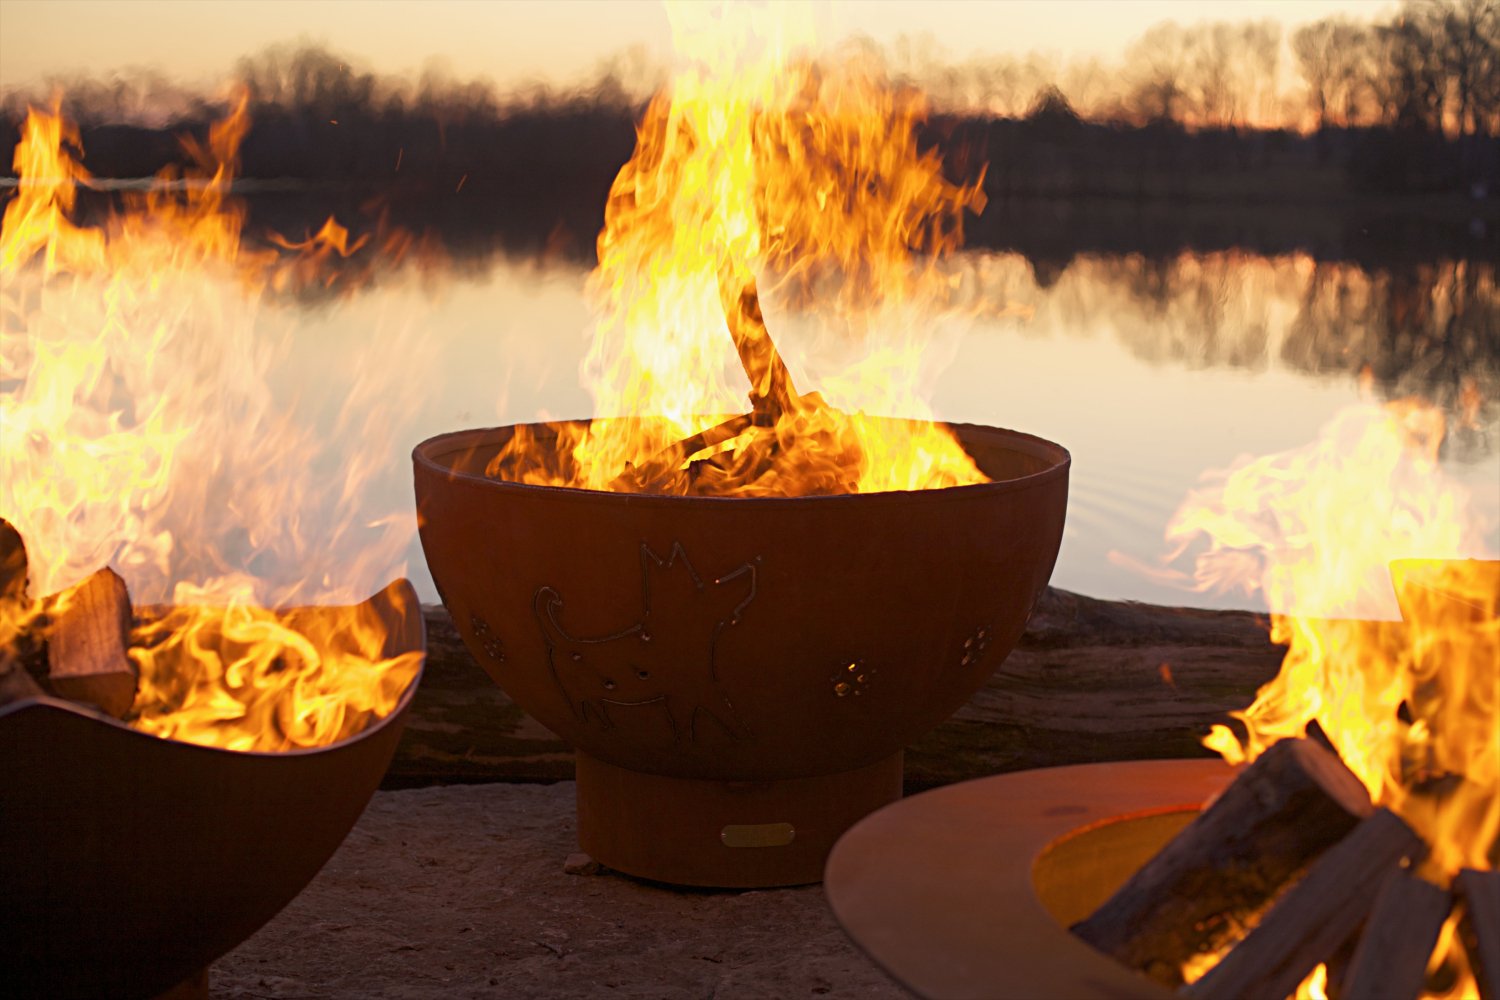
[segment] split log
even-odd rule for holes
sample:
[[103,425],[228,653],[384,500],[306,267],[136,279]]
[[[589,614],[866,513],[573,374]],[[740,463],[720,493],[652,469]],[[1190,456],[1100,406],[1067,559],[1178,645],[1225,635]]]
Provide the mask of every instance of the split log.
[[1340,995],[1341,1000],[1373,1000],[1377,998],[1418,998],[1422,992],[1426,970],[1444,923],[1453,907],[1453,894],[1424,880],[1407,870],[1398,872],[1388,879],[1378,898],[1362,932]]
[[1283,1000],[1365,921],[1387,880],[1400,872],[1403,861],[1419,857],[1425,851],[1419,838],[1401,819],[1386,809],[1379,809],[1312,865],[1306,876],[1277,901],[1253,931],[1206,974],[1180,992],[1191,1000],[1232,997],[1238,1000]]
[[4,613],[4,606],[25,604],[29,570],[28,559],[24,541],[18,531],[6,520],[0,518],[0,614]]
[[103,568],[73,588],[52,599],[58,608],[48,628],[47,641],[49,670],[47,684],[60,697],[93,704],[116,718],[121,718],[131,709],[136,693],[137,673],[127,654],[132,613],[125,582],[109,568]]
[[1096,948],[1170,986],[1181,986],[1183,963],[1198,953],[1215,953],[1240,938],[1281,887],[1302,873],[1315,858],[1345,838],[1373,810],[1364,787],[1336,756],[1312,741],[1287,739],[1274,744],[1250,765],[1212,804],[1090,916],[1072,927],[1074,933]]
[[1464,904],[1465,912],[1463,938],[1483,1000],[1500,1000],[1500,871],[1464,869],[1455,880],[1455,887]]

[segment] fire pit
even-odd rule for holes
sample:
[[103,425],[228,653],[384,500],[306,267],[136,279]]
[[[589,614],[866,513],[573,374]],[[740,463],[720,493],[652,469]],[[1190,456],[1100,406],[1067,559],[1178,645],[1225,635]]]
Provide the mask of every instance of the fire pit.
[[1234,772],[1221,761],[1191,760],[1095,764],[1020,772],[940,788],[877,812],[850,830],[830,854],[825,888],[834,912],[848,934],[897,980],[922,996],[993,998],[1169,998],[1172,992],[1098,952],[1069,932],[1069,925],[1090,913],[1197,814],[1199,806],[1228,783]]
[[[206,991],[205,966],[256,931],[299,893],[342,842],[374,792],[395,749],[419,676],[412,679],[395,710],[349,739],[315,749],[272,753],[238,752],[158,738],[72,703],[45,697],[15,701],[0,710],[0,920],[8,928],[7,995],[47,997],[147,997],[186,982]],[[425,649],[424,628],[415,592],[400,580],[365,603],[385,624],[387,657]],[[305,608],[279,615],[301,629],[347,609]]]
[[829,847],[851,822],[901,795],[902,747],[949,715],[977,689],[1016,642],[1054,564],[1064,524],[1069,456],[1061,447],[1017,432],[955,424],[956,438],[993,482],[936,490],[790,498],[715,498],[631,494],[518,484],[485,476],[485,468],[517,429],[466,430],[428,440],[414,451],[415,481],[424,552],[442,596],[474,657],[527,711],[578,748],[579,831],[582,848],[607,865],[632,874],[680,884],[737,886],[817,882]]

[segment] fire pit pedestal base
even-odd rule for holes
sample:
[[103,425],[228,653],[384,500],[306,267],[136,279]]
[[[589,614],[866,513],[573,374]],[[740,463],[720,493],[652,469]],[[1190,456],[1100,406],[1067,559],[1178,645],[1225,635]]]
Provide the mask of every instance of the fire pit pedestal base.
[[723,781],[672,777],[622,769],[581,752],[577,754],[578,829],[581,848],[606,866],[631,875],[675,884],[734,888],[798,885],[822,881],[824,863],[831,847],[850,826],[873,811],[902,797],[903,755],[900,751],[863,768],[825,776],[758,781]]
[[209,1000],[209,966],[204,966],[175,986],[162,993],[156,995],[152,1000]]

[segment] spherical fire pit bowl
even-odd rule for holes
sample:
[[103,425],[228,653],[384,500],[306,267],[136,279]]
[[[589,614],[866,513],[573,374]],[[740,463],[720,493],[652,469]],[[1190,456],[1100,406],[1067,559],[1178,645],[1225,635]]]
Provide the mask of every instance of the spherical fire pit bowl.
[[[958,440],[995,482],[940,490],[797,498],[689,498],[522,485],[485,477],[486,464],[513,435],[514,428],[462,431],[430,439],[414,451],[416,497],[424,552],[441,595],[474,657],[523,709],[577,747],[579,843],[592,856],[621,872],[678,884],[741,887],[816,882],[832,842],[855,820],[901,795],[903,746],[948,717],[976,690],[1014,645],[1051,573],[1064,527],[1069,457],[1064,448],[1017,432],[955,424]],[[557,425],[534,425],[532,432],[545,438]]]
[[[393,712],[353,737],[325,747],[277,753],[237,752],[157,738],[69,702],[45,698],[25,699],[0,709],[0,923],[5,929],[4,995],[55,998],[147,998],[178,987],[177,995],[206,994],[205,967],[265,924],[303,889],[343,841],[378,785],[396,748],[404,716],[421,677],[418,673]],[[368,601],[387,625],[386,657],[425,648],[425,631],[416,594],[403,579]],[[302,621],[328,611],[306,607],[286,614]]]
[[836,845],[828,860],[825,887],[833,911],[850,937],[896,979],[920,996],[1023,1000],[1171,1000],[1172,992],[1077,939],[1066,928],[1091,913],[1196,815],[1204,803],[1228,784],[1235,771],[1218,759],[1093,764],[1018,772],[946,786],[886,807],[853,826]]

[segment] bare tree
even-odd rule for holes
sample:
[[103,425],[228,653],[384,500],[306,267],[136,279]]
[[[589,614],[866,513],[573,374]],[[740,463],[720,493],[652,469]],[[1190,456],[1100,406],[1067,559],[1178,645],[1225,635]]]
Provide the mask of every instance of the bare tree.
[[1186,81],[1192,57],[1192,35],[1174,22],[1163,22],[1147,30],[1138,41],[1132,44],[1127,53],[1128,70],[1135,79],[1130,102],[1138,114],[1146,120],[1162,120],[1181,121],[1188,96]]
[[1442,63],[1453,93],[1455,129],[1459,136],[1488,133],[1486,98],[1497,86],[1495,77],[1500,75],[1500,5],[1494,0],[1461,0],[1446,7],[1441,20],[1440,50]]
[[1330,125],[1333,103],[1334,22],[1330,17],[1300,27],[1291,37],[1291,46],[1300,74],[1307,85],[1309,106],[1320,129]]
[[1241,79],[1246,114],[1262,124],[1275,117],[1278,94],[1277,82],[1281,53],[1282,30],[1280,25],[1271,19],[1258,22],[1247,22],[1241,26],[1241,49],[1243,61],[1243,75]]
[[1371,79],[1381,111],[1381,122],[1402,129],[1441,132],[1448,84],[1441,48],[1442,22],[1446,12],[1444,5],[1408,2],[1393,22],[1375,27],[1380,60]]

